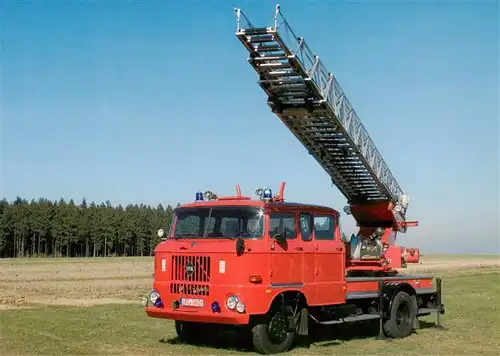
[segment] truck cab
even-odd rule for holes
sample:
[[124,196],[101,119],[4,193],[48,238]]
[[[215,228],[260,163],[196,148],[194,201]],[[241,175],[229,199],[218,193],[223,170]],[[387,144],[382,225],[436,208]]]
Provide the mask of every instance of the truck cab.
[[176,207],[168,234],[160,230],[163,241],[155,248],[153,290],[144,302],[147,316],[176,320],[176,326],[179,332],[183,329],[187,333],[186,324],[192,328],[200,324],[250,325],[258,318],[268,316],[283,298],[295,298],[298,302],[308,306],[344,303],[346,287],[345,274],[345,245],[340,237],[339,213],[333,209],[323,206],[284,202],[283,195],[284,183],[280,193],[273,197],[270,189],[257,190],[258,200],[242,196],[238,188],[235,197],[218,197],[209,191],[204,194],[205,199],[198,193],[196,201]]

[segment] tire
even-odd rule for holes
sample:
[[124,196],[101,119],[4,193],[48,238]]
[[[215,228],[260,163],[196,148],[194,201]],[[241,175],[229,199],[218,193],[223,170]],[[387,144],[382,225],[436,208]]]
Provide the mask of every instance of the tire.
[[296,333],[295,330],[290,330],[288,324],[288,316],[282,311],[276,311],[269,315],[269,317],[264,321],[255,325],[252,329],[252,343],[255,350],[261,354],[273,354],[285,352],[290,348],[294,341]]
[[389,319],[384,322],[384,330],[387,335],[394,338],[404,338],[412,334],[414,326],[414,321],[416,317],[416,311],[414,307],[413,297],[411,297],[407,292],[399,291],[393,299],[390,311]]

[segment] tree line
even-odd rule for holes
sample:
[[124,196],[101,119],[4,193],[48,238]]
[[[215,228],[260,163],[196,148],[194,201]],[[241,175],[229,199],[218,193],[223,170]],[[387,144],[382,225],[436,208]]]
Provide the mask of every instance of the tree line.
[[156,207],[145,205],[114,206],[108,201],[98,204],[94,202],[88,203],[84,198],[81,203],[77,205],[71,198],[68,202],[63,198],[57,201],[53,201],[44,198],[28,201],[19,197],[10,202],[5,199],[0,200],[0,258],[17,257],[92,257],[115,256],[139,256],[152,255],[155,247],[160,241],[156,231],[161,227],[168,232],[174,210],[169,204],[166,208],[160,204]]

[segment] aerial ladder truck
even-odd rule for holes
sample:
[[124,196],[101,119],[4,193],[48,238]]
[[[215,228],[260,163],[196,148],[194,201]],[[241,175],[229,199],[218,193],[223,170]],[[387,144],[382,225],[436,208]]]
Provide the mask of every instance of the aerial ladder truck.
[[343,212],[353,215],[359,229],[358,234],[350,237],[346,242],[356,243],[349,258],[349,271],[389,273],[396,273],[396,268],[404,267],[406,263],[419,263],[419,249],[407,249],[395,245],[397,234],[406,232],[409,226],[417,226],[419,222],[406,220],[409,198],[403,192],[333,74],[326,69],[319,56],[313,54],[303,37],[297,37],[277,6],[274,19],[274,26],[255,28],[240,9],[236,9],[237,23],[236,35],[249,52],[249,61],[259,76],[258,82],[268,97],[267,103],[271,109],[331,177],[332,182],[348,200]]
[[313,54],[302,37],[297,37],[283,16],[278,5],[276,9],[273,27],[255,27],[240,9],[236,9],[237,23],[236,36],[249,52],[249,62],[259,75],[259,84],[267,95],[270,108],[325,170],[348,201],[344,211],[354,217],[359,228],[357,235],[342,239],[339,224],[339,212],[329,207],[284,201],[284,182],[275,196],[269,188],[255,190],[258,200],[242,195],[238,184],[235,196],[220,196],[210,191],[196,193],[194,201],[176,207],[168,231],[158,229],[158,235],[162,240],[155,249],[152,291],[143,300],[146,314],[150,317],[174,320],[177,334],[182,341],[199,343],[200,339],[211,340],[218,331],[228,328],[251,334],[254,349],[263,354],[281,353],[289,349],[297,336],[308,336],[310,325],[327,325],[378,320],[380,339],[408,337],[418,325],[418,317],[436,313],[438,327],[444,308],[441,297],[441,279],[433,276],[405,275],[397,271],[408,262],[418,262],[418,249],[406,249],[396,245],[396,235],[418,224],[407,220],[408,198],[402,191],[332,73],[328,72],[319,57]]

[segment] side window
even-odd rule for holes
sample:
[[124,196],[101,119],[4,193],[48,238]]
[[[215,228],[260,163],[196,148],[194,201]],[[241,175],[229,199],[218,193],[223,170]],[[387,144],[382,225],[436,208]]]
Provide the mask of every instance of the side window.
[[277,233],[285,234],[286,239],[295,239],[297,234],[296,229],[295,214],[291,213],[271,213],[270,216],[269,237],[274,237]]
[[332,216],[314,216],[314,232],[316,240],[334,240],[334,222]]
[[310,241],[312,238],[312,218],[311,214],[307,213],[301,213],[300,216],[300,229],[303,242],[304,241]]

